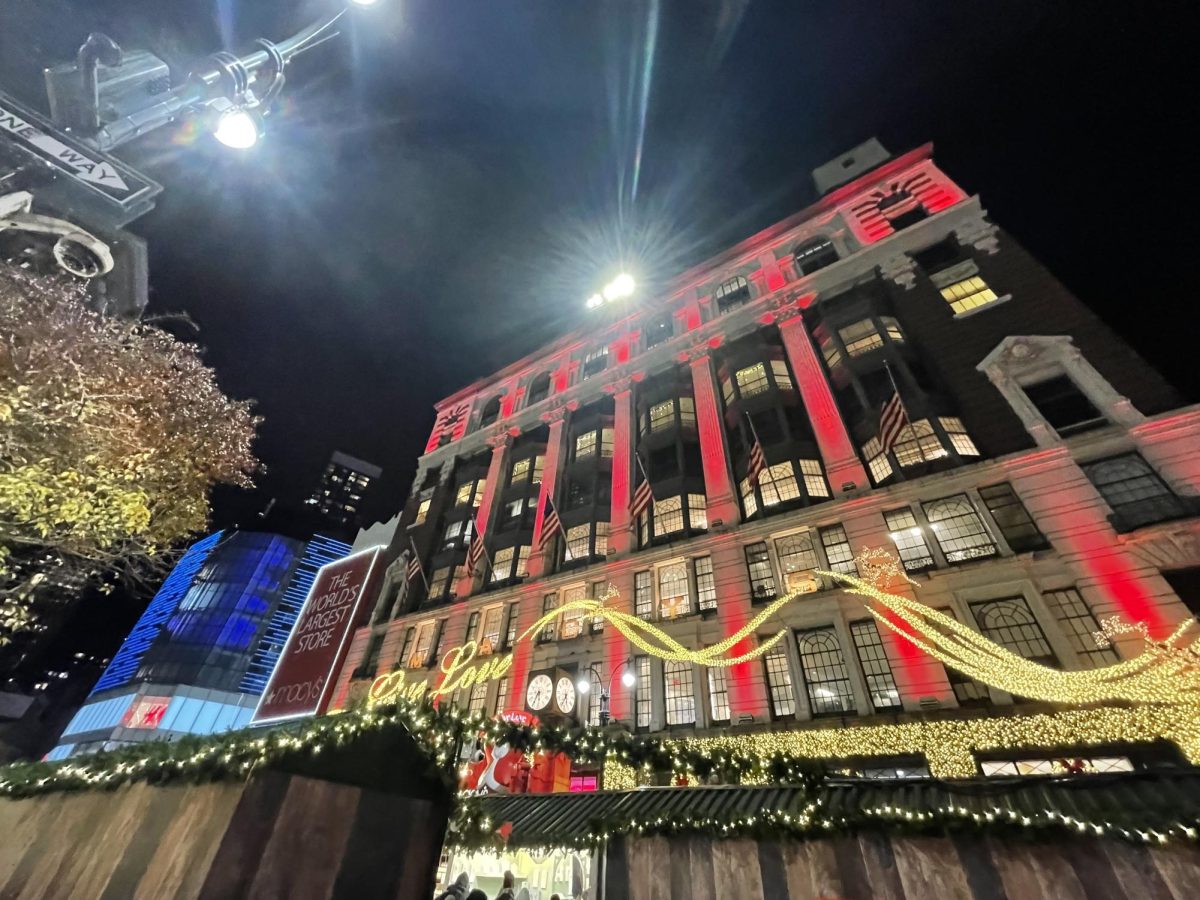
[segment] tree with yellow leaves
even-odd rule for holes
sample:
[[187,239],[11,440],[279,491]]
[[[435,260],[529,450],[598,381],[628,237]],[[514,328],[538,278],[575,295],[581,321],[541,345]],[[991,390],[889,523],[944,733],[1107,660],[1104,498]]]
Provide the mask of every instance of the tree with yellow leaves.
[[139,575],[161,563],[172,546],[206,528],[211,488],[219,483],[248,487],[258,464],[251,447],[258,421],[246,401],[233,401],[222,393],[196,347],[151,324],[117,319],[91,311],[79,286],[0,265],[0,646],[13,631],[37,625],[30,608],[39,582],[47,578],[38,561],[96,574]]

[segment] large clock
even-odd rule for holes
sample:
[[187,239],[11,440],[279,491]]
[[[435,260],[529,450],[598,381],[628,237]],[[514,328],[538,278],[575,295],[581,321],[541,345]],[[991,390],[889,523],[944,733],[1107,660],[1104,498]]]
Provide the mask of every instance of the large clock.
[[529,709],[536,711],[541,711],[547,708],[554,694],[554,683],[549,675],[544,673],[534,676],[530,681],[527,689],[526,702]]
[[558,709],[563,715],[570,715],[574,709],[576,700],[576,691],[575,684],[569,676],[563,675],[556,680],[555,697]]

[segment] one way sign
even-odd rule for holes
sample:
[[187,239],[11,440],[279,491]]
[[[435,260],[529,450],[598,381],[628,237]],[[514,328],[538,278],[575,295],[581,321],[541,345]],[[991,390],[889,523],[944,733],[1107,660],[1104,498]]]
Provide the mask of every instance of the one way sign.
[[[67,209],[78,209],[102,216],[107,225],[120,226],[148,211],[153,205],[152,200],[162,189],[160,185],[116,159],[59,130],[39,114],[0,91],[0,139],[23,154],[45,163],[69,180],[61,184],[63,190],[51,191],[58,194],[58,204]],[[39,189],[40,196],[48,192],[44,189]]]

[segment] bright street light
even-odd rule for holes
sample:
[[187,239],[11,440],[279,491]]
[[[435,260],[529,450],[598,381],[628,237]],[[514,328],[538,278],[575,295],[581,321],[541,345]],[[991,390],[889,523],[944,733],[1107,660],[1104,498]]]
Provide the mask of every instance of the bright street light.
[[374,5],[378,0],[350,0],[351,3],[355,5],[365,7]]
[[587,309],[594,309],[611,302],[631,296],[636,288],[636,281],[630,274],[622,272],[611,281],[598,293],[594,294],[587,299],[586,304]]
[[590,683],[589,679],[581,677],[577,682],[576,685],[578,692],[582,694],[587,694],[590,690]]
[[636,683],[637,679],[633,672],[627,670],[622,674],[621,679],[623,685],[627,688],[632,688]]
[[245,109],[239,108],[233,108],[221,114],[214,132],[214,136],[219,142],[228,147],[241,150],[248,149],[254,146],[259,138],[259,127],[253,115]]

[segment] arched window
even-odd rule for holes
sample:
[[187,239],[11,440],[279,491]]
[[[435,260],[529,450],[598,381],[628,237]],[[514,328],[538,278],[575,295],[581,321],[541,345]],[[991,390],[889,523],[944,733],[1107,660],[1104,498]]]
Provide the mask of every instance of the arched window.
[[722,314],[746,303],[752,298],[749,284],[745,277],[738,275],[722,283],[717,289],[714,296],[719,310]]
[[490,425],[497,421],[500,415],[501,403],[500,397],[498,396],[491,399],[484,407],[481,415],[480,426],[485,427]]
[[551,375],[548,371],[534,378],[530,385],[527,394],[527,405],[533,405],[543,400],[549,395],[551,383]]
[[821,237],[803,243],[795,249],[794,256],[797,272],[802,276],[808,275],[830,265],[838,260],[838,254],[829,238]]

